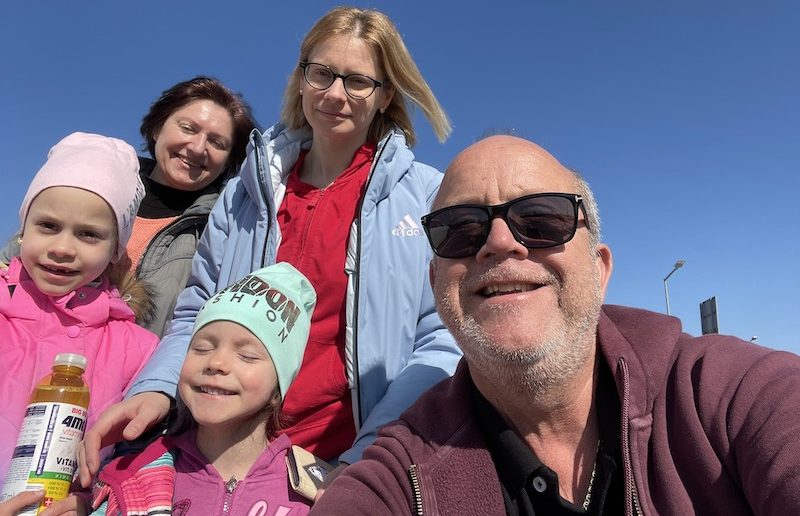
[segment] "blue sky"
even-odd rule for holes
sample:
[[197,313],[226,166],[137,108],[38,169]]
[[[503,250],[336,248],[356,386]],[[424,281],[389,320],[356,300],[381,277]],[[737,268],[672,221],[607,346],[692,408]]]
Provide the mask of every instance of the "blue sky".
[[[414,150],[419,160],[443,169],[458,151],[487,133],[510,130],[543,145],[566,165],[582,171],[595,190],[602,211],[604,239],[614,250],[615,269],[606,301],[665,312],[663,280],[678,258],[687,263],[669,279],[670,305],[688,333],[700,334],[699,302],[717,296],[720,331],[800,354],[800,249],[796,202],[800,171],[800,3],[785,1],[548,1],[439,2],[386,0],[356,4],[385,11],[396,22],[418,64],[454,123],[453,136],[439,145],[421,114],[417,119],[420,141]],[[10,236],[18,226],[17,209],[30,179],[43,162],[49,146],[76,129],[117,136],[140,147],[139,124],[150,103],[169,85],[199,74],[214,75],[245,96],[263,127],[277,120],[283,87],[297,56],[299,43],[311,24],[337,2],[209,2],[205,1],[55,2],[7,1],[0,10],[0,170],[2,174],[0,237]]]

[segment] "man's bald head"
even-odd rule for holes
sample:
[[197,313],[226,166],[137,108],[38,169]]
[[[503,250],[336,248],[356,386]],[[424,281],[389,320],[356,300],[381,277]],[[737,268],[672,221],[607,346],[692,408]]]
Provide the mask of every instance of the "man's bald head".
[[[598,209],[591,189],[579,173],[564,166],[551,154],[540,146],[528,140],[510,135],[495,135],[480,140],[466,148],[455,157],[447,168],[441,186],[433,204],[433,210],[453,205],[472,202],[494,204],[500,204],[499,197],[511,198],[532,193],[548,192],[578,193],[583,199],[590,233],[595,244],[600,241],[600,221]],[[480,197],[476,193],[488,191],[498,194],[494,200]],[[512,193],[503,195],[501,191]]]

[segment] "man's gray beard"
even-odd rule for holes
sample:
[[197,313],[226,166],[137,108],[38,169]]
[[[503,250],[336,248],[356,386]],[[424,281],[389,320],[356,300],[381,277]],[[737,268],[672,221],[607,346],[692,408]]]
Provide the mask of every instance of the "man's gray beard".
[[[554,388],[572,379],[592,355],[602,297],[597,281],[583,295],[580,304],[588,308],[580,311],[559,306],[565,327],[561,328],[555,327],[549,328],[551,335],[545,336],[538,346],[534,348],[508,350],[495,344],[491,336],[486,334],[472,315],[466,315],[461,323],[450,329],[463,351],[473,372],[478,371],[498,389],[519,391],[536,400],[552,396]],[[439,309],[450,314],[442,314],[450,321],[454,321],[452,308],[443,302]],[[521,313],[517,313],[519,319],[526,316]]]

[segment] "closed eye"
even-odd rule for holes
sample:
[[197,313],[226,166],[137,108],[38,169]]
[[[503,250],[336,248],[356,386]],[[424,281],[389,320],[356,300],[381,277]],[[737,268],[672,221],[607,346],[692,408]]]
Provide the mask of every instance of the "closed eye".
[[247,363],[254,363],[262,359],[258,356],[253,354],[245,353],[240,353],[239,355],[240,359]]
[[201,355],[211,352],[214,350],[213,346],[202,344],[192,344],[189,350],[196,354]]
[[209,141],[213,146],[219,150],[224,151],[228,149],[228,145],[227,142],[221,140],[213,139]]

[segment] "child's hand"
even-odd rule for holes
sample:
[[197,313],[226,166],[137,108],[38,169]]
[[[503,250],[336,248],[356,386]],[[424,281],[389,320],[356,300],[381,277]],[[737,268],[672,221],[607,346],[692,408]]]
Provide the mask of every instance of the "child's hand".
[[5,502],[0,503],[0,516],[14,516],[20,512],[29,505],[39,503],[44,499],[45,491],[41,490],[42,491],[26,491],[18,494]]
[[81,498],[74,495],[67,496],[68,497],[53,503],[44,511],[39,516],[86,516],[88,513],[85,501]]
[[94,475],[98,472],[100,465],[100,450],[104,447],[123,440],[132,440],[137,438],[154,425],[162,420],[167,416],[170,406],[170,400],[167,395],[156,392],[144,392],[111,406],[102,413],[92,428],[88,430],[78,448],[79,476],[80,484],[85,488],[90,487]]

